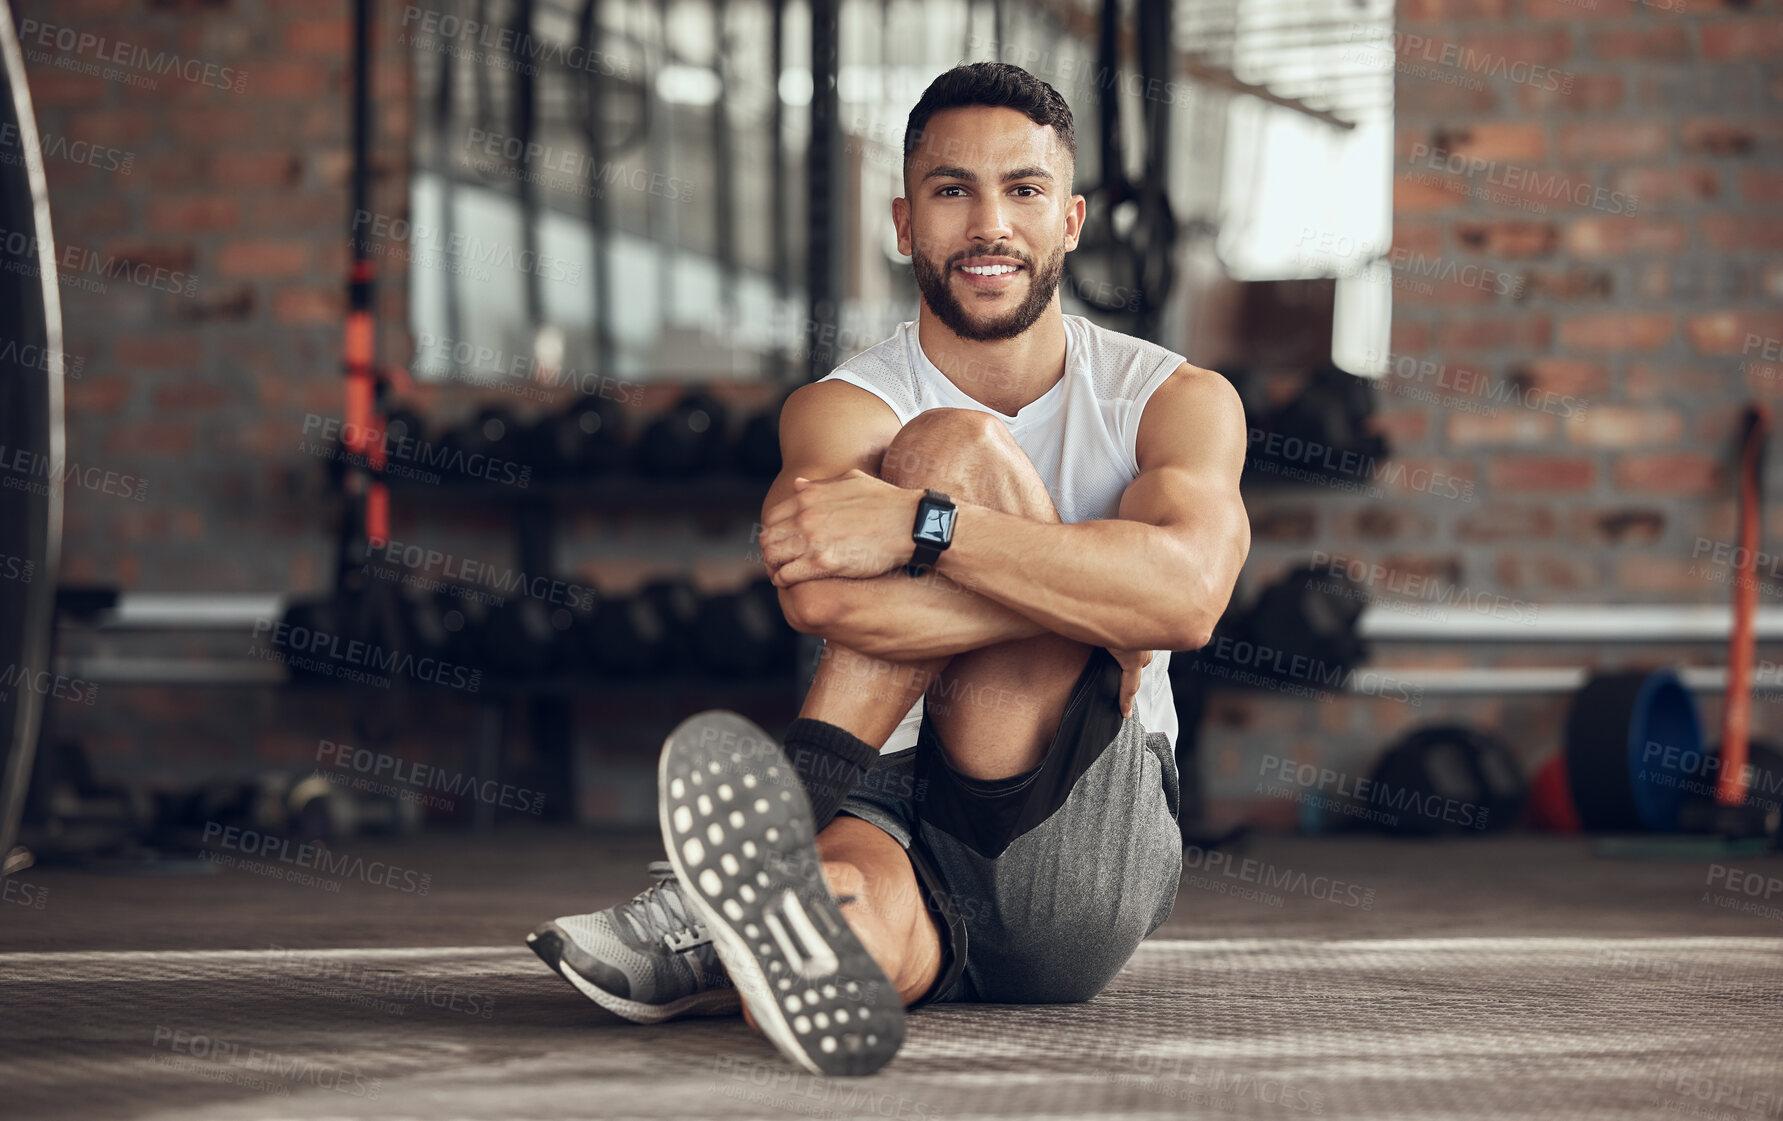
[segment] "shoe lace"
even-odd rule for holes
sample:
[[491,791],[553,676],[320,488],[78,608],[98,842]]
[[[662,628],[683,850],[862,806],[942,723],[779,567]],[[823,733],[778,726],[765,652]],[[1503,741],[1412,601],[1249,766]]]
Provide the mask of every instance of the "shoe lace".
[[629,923],[638,937],[651,940],[662,939],[675,949],[683,949],[709,938],[705,927],[689,909],[671,864],[667,861],[652,861],[647,867],[653,883],[617,909],[620,916]]

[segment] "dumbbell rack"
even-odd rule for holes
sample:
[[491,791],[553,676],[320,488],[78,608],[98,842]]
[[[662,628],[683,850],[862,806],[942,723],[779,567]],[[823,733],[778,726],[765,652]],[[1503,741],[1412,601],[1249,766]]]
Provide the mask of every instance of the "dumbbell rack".
[[[616,474],[587,480],[533,481],[527,488],[475,483],[429,485],[392,480],[393,504],[419,510],[462,508],[466,503],[503,503],[511,511],[519,555],[526,572],[553,573],[558,517],[565,506],[611,513],[665,511],[719,525],[757,514],[768,483],[725,475],[671,481]],[[802,696],[805,676],[795,672],[757,678],[725,678],[703,673],[601,679],[569,674],[526,680],[484,678],[474,699],[478,712],[473,764],[479,774],[497,774],[511,705],[528,703],[536,756],[555,763],[550,781],[573,790],[569,703],[577,696],[656,703],[698,698],[700,706],[745,709],[766,699],[783,698],[790,720]],[[56,659],[56,671],[93,683],[175,686],[323,689],[362,688],[348,683],[292,675],[278,663],[234,657],[176,658],[104,654],[63,654]],[[198,595],[124,593],[113,608],[95,614],[77,628],[96,633],[141,633],[248,632],[260,621],[281,619],[289,597],[282,594]],[[493,826],[495,808],[479,800],[473,808],[473,827],[483,831]],[[442,686],[415,683],[413,690],[447,690]],[[548,739],[566,747],[554,754]]]
[[[668,512],[678,517],[692,517],[715,530],[743,515],[752,519],[758,514],[770,482],[716,472],[687,479],[658,479],[627,472],[573,480],[532,480],[526,487],[473,481],[432,484],[392,481],[392,502],[422,509],[461,507],[465,502],[504,504],[511,513],[520,568],[527,573],[555,573],[559,513],[566,506],[606,513]],[[494,773],[510,703],[527,703],[536,755],[550,760],[549,742],[570,743],[570,698],[609,689],[642,699],[700,698],[703,707],[733,707],[780,694],[795,715],[803,690],[797,673],[754,679],[723,678],[703,672],[591,682],[586,676],[565,675],[529,680],[484,679],[476,761],[482,773]],[[566,750],[551,776],[569,788],[574,780],[572,762]],[[492,813],[488,806],[478,805],[479,816]]]

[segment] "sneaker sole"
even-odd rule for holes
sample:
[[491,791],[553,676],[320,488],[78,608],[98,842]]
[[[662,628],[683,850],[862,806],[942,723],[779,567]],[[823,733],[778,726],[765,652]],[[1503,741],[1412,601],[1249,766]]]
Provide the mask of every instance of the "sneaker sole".
[[581,953],[566,931],[553,922],[548,922],[527,936],[526,942],[536,955],[580,992],[602,1007],[632,1022],[643,1024],[657,1024],[683,1016],[736,1014],[739,1002],[736,992],[726,989],[701,992],[664,1004],[649,1004],[620,997],[587,979],[576,967],[573,959]]
[[666,849],[689,902],[712,932],[715,948],[756,1023],[785,1056],[816,1074],[857,1076],[877,1071],[897,1053],[906,1032],[903,1001],[845,921],[824,882],[812,832],[812,812],[799,778],[778,744],[755,724],[734,712],[708,711],[684,720],[666,739],[659,765],[659,816]]

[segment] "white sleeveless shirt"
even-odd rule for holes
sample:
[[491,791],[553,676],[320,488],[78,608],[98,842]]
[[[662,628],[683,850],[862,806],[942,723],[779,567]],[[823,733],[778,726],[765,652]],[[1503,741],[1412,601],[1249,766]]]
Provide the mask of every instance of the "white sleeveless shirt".
[[[1081,316],[1065,315],[1066,355],[1064,376],[1043,395],[1010,417],[970,397],[937,368],[920,348],[916,321],[902,323],[890,338],[847,360],[820,381],[843,380],[875,394],[893,409],[902,425],[929,408],[969,408],[1001,418],[1035,467],[1064,523],[1117,518],[1122,491],[1137,477],[1136,444],[1141,415],[1150,395],[1187,360],[1160,346],[1098,326]],[[1178,726],[1168,674],[1169,652],[1158,652],[1142,673],[1133,714],[1148,732],[1164,732],[1175,747]],[[886,753],[914,747],[924,709],[920,696],[883,747]]]

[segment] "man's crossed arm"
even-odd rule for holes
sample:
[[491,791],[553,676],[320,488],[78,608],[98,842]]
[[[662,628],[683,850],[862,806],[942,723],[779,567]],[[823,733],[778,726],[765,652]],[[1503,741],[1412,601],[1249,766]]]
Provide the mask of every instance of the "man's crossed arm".
[[783,413],[782,437],[788,463],[765,502],[760,548],[789,619],[796,628],[889,660],[917,660],[1050,632],[1114,650],[1193,649],[1205,643],[1228,601],[1249,547],[1249,529],[1238,486],[1247,441],[1242,405],[1223,377],[1186,364],[1151,396],[1142,418],[1135,451],[1140,473],[1123,493],[1117,518],[1057,525],[961,502],[954,540],[930,575],[916,580],[903,574],[919,490],[897,487],[874,474],[898,424],[891,411],[854,388],[831,384],[801,389]]

